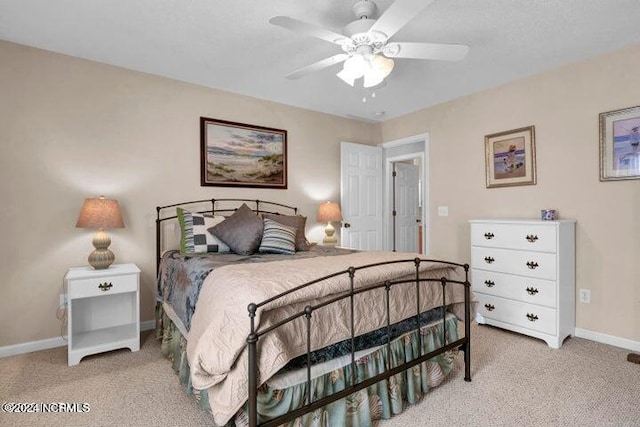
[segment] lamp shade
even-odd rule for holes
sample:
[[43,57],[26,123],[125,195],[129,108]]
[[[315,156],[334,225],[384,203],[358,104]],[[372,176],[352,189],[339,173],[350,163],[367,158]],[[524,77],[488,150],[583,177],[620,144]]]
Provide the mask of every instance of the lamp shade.
[[99,198],[90,198],[86,199],[83,205],[75,227],[82,228],[108,229],[115,228],[124,228],[124,223],[121,214],[118,202],[115,200],[107,199],[102,196]]
[[342,220],[341,212],[338,203],[334,202],[325,202],[320,205],[318,211],[318,216],[317,218],[319,222],[334,222]]

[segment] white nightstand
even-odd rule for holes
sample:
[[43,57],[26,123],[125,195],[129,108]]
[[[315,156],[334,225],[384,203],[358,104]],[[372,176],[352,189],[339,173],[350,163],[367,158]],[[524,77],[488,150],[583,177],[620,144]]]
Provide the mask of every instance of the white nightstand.
[[139,336],[140,332],[139,315],[139,277],[140,271],[135,264],[114,264],[109,269],[97,270],[87,267],[70,268],[65,277],[68,299],[68,366],[77,365],[84,356],[121,348],[128,348],[132,351],[139,351]]

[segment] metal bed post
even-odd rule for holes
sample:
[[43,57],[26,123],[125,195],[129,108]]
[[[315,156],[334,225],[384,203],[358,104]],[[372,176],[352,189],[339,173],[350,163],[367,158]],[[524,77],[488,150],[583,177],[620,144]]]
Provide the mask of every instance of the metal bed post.
[[471,317],[470,298],[470,289],[471,285],[469,281],[469,264],[464,264],[465,276],[465,283],[464,281],[465,291],[464,301],[465,309],[465,336],[466,340],[463,346],[465,369],[465,374],[464,381],[471,382],[470,350],[470,336],[471,322],[470,315]]
[[307,400],[307,404],[312,404],[311,395],[311,320],[313,309],[310,305],[307,305],[304,310],[306,319],[307,331],[307,391],[306,396]]
[[257,308],[256,304],[252,303],[248,305],[248,309],[250,320],[250,333],[247,338],[249,374],[248,383],[248,392],[249,396],[248,401],[248,409],[249,427],[257,427],[257,354],[257,345],[258,337],[255,331],[255,325],[254,320]]
[[157,213],[156,224],[156,279],[158,276],[159,272],[159,268],[161,255],[161,251],[160,247],[161,243],[160,234],[160,213],[161,207],[157,206],[156,209]]
[[355,386],[356,382],[355,346],[355,331],[354,308],[354,278],[356,269],[353,267],[349,267],[348,272],[350,280],[350,301],[351,333],[351,386]]
[[422,338],[420,332],[420,273],[419,268],[421,261],[417,256],[414,260],[416,271],[416,277],[415,275],[416,285],[416,328],[418,332],[417,336],[418,340],[418,356],[422,356]]
[[447,343],[447,337],[446,314],[446,290],[447,280],[445,277],[441,277],[440,282],[441,280],[442,294],[442,308],[443,306],[442,315],[442,323],[443,327],[442,336],[442,346],[445,346]]

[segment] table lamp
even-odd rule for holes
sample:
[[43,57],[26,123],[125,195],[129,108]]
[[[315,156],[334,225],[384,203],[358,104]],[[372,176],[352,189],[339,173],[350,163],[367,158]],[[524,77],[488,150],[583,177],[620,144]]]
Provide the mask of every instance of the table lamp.
[[91,228],[98,229],[97,233],[94,237],[92,242],[95,249],[88,257],[89,264],[96,270],[107,269],[114,262],[115,258],[114,254],[108,248],[112,241],[105,231],[105,229],[114,228],[124,228],[124,225],[118,202],[114,200],[107,199],[102,196],[99,198],[89,198],[85,200],[76,224],[77,228]]
[[337,239],[335,235],[335,229],[331,223],[342,220],[340,208],[336,202],[328,202],[323,203],[319,206],[317,218],[319,222],[327,222],[327,225],[325,229],[325,236],[323,240],[323,245],[333,245],[337,244]]

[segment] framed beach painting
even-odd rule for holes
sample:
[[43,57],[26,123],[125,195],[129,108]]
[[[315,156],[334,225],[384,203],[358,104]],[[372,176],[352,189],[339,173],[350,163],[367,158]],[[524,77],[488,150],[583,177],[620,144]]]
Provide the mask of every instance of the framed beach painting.
[[287,189],[287,131],[283,130],[201,117],[200,121],[201,143],[201,186],[224,186]]
[[535,129],[531,126],[492,134],[485,136],[486,184],[487,188],[527,185],[536,185]]
[[600,144],[600,181],[640,179],[640,106],[637,106],[599,114]]

